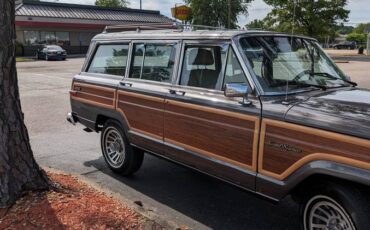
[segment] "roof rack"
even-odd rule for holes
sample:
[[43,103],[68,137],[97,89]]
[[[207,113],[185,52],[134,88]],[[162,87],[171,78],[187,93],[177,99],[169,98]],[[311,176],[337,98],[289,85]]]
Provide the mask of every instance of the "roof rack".
[[177,25],[174,23],[149,23],[145,24],[134,24],[118,25],[106,26],[103,32],[104,33],[118,32],[133,31],[150,30],[154,30],[173,29],[178,29]]
[[118,25],[106,26],[103,32],[104,33],[122,32],[129,31],[135,31],[139,32],[142,30],[157,30],[174,29],[178,29],[183,31],[186,30],[194,31],[198,29],[215,30],[224,30],[224,28],[222,27],[218,27],[199,25],[185,25],[177,23],[149,23],[145,24],[136,24]]

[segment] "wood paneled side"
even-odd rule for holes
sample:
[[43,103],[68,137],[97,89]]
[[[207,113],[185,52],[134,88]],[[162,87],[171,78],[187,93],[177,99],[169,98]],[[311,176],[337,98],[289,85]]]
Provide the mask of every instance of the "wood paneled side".
[[98,106],[103,107],[114,109],[115,109],[115,100],[116,90],[112,88],[83,83],[74,82],[72,86],[72,90],[73,94],[71,92],[71,99]]
[[165,112],[165,122],[164,126],[165,134],[165,141],[191,151],[232,164],[254,171],[256,168],[254,163],[256,162],[257,146],[259,123],[259,118],[234,112],[227,111],[174,101],[167,101]]
[[321,130],[283,122],[268,120],[264,120],[262,124],[261,139],[259,157],[259,172],[265,175],[273,177],[282,180],[305,164],[317,160],[327,160],[350,165],[361,168],[370,169],[370,141],[358,138]]
[[151,137],[162,140],[163,138],[163,128],[164,120],[163,122],[164,110],[164,99],[140,94],[122,91],[118,91],[117,106],[117,110],[122,113],[130,129],[132,130]]

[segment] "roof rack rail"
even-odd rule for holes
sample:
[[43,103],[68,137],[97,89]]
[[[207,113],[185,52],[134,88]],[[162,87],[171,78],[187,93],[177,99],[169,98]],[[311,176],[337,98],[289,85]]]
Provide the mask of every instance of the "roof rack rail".
[[178,29],[178,26],[175,24],[177,23],[149,23],[145,24],[132,24],[120,25],[116,25],[106,26],[103,32],[103,33],[116,32],[133,31],[150,30],[154,30],[173,29]]
[[157,30],[172,29],[187,30],[194,31],[198,29],[217,30],[224,30],[224,28],[222,27],[217,27],[201,25],[187,25],[176,23],[148,23],[146,24],[134,24],[120,25],[116,25],[106,26],[103,32],[104,33],[120,32],[131,31],[135,31],[139,32],[142,30]]

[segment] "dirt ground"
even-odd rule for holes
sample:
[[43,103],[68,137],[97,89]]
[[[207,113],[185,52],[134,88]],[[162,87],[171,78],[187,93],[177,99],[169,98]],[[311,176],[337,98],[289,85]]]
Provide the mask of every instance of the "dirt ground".
[[[27,194],[18,201],[7,213],[0,221],[0,229],[15,230],[25,229],[30,230],[51,229],[55,230],[66,229],[148,229],[148,222],[143,221],[143,217],[126,207],[118,201],[102,192],[96,190],[81,182],[75,177],[68,175],[48,173],[51,180],[61,185],[63,189],[62,191],[31,192]],[[152,222],[150,229],[157,230],[164,228]]]

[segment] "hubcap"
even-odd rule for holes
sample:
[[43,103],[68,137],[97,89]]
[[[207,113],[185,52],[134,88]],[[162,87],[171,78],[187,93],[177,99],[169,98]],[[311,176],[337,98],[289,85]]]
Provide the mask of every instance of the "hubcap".
[[121,167],[125,159],[125,147],[123,139],[121,135],[118,130],[112,127],[105,131],[104,138],[104,146],[103,144],[104,149],[104,153],[106,157],[107,160],[111,166],[116,168]]
[[340,205],[335,201],[329,197],[323,196],[315,196],[307,204],[304,212],[304,216],[305,230],[355,230],[354,225],[350,217],[341,205]]

